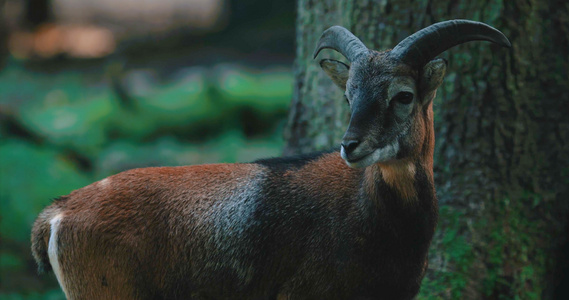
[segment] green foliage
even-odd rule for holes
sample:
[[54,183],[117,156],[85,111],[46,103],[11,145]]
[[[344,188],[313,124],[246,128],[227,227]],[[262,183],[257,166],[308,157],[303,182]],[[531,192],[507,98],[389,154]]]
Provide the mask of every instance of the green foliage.
[[3,273],[17,270],[21,268],[23,268],[23,262],[20,256],[5,252],[0,252],[1,253],[0,258],[0,269]]
[[99,147],[105,143],[105,126],[115,115],[117,107],[110,97],[97,97],[83,102],[66,103],[62,102],[55,104],[43,102],[32,106],[28,109],[22,111],[22,123],[31,130],[40,136],[49,138],[50,143],[58,145],[72,146],[82,150],[91,149],[95,147]]
[[[227,129],[244,129],[243,119],[251,117],[264,125],[260,128],[251,128],[255,134],[266,134],[263,129],[274,129],[275,120],[284,120],[291,96],[292,78],[290,71],[279,68],[257,71],[234,65],[221,65],[209,70],[195,68],[184,71],[175,81],[158,84],[149,80],[135,80],[126,86],[132,94],[133,107],[124,107],[111,90],[86,84],[78,74],[65,74],[54,76],[43,74],[28,74],[17,64],[2,73],[0,87],[3,92],[1,103],[11,109],[27,130],[57,146],[71,148],[84,154],[93,155],[101,150],[111,139],[130,139],[138,142],[166,134],[174,134],[182,138],[203,139],[203,132],[208,131],[214,134]],[[127,78],[140,77],[141,71],[133,71],[127,74]]]
[[438,229],[438,234],[442,235],[441,244],[437,248],[441,256],[443,268],[430,272],[424,279],[418,299],[463,299],[463,292],[467,285],[469,276],[469,272],[474,259],[473,249],[464,236],[465,225],[463,221],[463,214],[449,206],[442,206],[440,209],[440,217],[441,223]]
[[0,298],[4,300],[65,300],[65,296],[61,290],[57,289],[54,289],[43,292],[17,293],[9,293],[3,294],[5,293],[0,292]]
[[249,140],[239,131],[227,131],[214,139],[195,145],[181,142],[171,137],[163,137],[151,143],[136,143],[129,141],[116,141],[110,144],[100,152],[94,162],[96,178],[102,178],[127,169],[143,167],[187,165],[205,163],[230,162],[246,162],[268,156],[276,156],[281,151],[283,143],[279,136],[256,140]]
[[0,210],[2,214],[0,221],[0,234],[3,239],[20,242],[28,242],[30,231],[30,226],[35,218],[35,214],[50,202],[53,198],[90,183],[90,176],[80,173],[74,165],[55,150],[46,147],[36,146],[20,140],[11,139],[0,143],[0,168],[2,172],[2,177],[0,195]]
[[483,291],[486,296],[497,296],[497,299],[539,299],[542,294],[542,290],[548,258],[545,247],[542,243],[547,235],[541,228],[545,228],[543,220],[535,220],[530,218],[530,211],[540,205],[541,200],[538,194],[526,193],[515,199],[506,198],[495,204],[496,215],[501,217],[493,220],[483,220],[478,226],[488,232],[488,236],[485,240],[483,246],[486,250],[487,273],[483,281]]
[[52,275],[37,276],[29,244],[31,227],[38,213],[55,198],[107,176],[127,169],[152,166],[168,166],[223,162],[250,161],[260,158],[279,155],[283,145],[281,134],[292,91],[292,75],[289,70],[280,68],[254,70],[235,65],[220,65],[210,69],[196,68],[182,70],[167,80],[158,81],[152,73],[137,70],[127,73],[123,80],[132,102],[128,106],[100,75],[84,72],[67,71],[51,74],[33,72],[12,60],[0,75],[0,114],[8,119],[0,128],[0,299],[64,299]]

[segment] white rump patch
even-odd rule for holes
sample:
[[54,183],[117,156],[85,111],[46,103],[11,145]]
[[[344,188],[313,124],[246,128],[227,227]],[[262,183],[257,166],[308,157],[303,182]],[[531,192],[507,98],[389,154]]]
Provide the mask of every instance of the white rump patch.
[[69,298],[66,291],[64,284],[64,280],[63,276],[58,259],[58,242],[57,244],[58,236],[58,232],[59,228],[62,218],[62,214],[57,214],[54,218],[50,220],[50,236],[48,246],[48,255],[50,263],[58,281],[62,289],[66,295],[66,298]]

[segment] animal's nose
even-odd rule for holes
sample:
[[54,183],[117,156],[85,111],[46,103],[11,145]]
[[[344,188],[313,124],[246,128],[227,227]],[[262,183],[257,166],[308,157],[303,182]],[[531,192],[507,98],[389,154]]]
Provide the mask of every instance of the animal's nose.
[[358,146],[360,142],[357,140],[346,140],[342,141],[341,145],[343,148],[345,153],[348,155],[355,150]]

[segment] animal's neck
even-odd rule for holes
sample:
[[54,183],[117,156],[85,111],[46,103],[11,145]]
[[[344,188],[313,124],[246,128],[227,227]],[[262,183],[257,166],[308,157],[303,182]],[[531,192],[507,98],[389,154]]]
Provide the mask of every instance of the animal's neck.
[[422,119],[423,125],[425,129],[425,132],[419,157],[420,162],[424,168],[431,181],[433,181],[433,161],[435,142],[434,124],[432,104],[432,98],[428,107],[427,107]]
[[417,169],[415,161],[408,159],[403,159],[386,163],[376,164],[366,168],[364,176],[364,182],[366,191],[372,199],[377,199],[382,198],[382,195],[378,195],[381,186],[387,187],[395,192],[395,193],[402,201],[407,202],[415,201],[418,197],[418,192],[415,185]]
[[[380,163],[367,167],[364,173],[364,182],[366,191],[371,197],[377,199],[383,196],[377,195],[379,186],[383,186],[388,188],[393,191],[403,203],[407,203],[419,200],[421,194],[426,192],[434,194],[433,163],[434,143],[434,135],[432,107],[430,105],[421,119],[421,126],[426,129],[421,137],[422,143],[417,149],[416,154],[407,158],[395,160],[384,163]],[[418,188],[426,186],[433,187],[432,189]],[[418,184],[418,180],[423,181]]]
[[415,186],[415,177],[417,169],[415,162],[409,159],[404,159],[402,160],[398,160],[394,162],[382,164],[378,164],[379,172],[384,183],[389,186],[398,193],[399,196],[405,201],[411,201],[417,198],[417,192]]

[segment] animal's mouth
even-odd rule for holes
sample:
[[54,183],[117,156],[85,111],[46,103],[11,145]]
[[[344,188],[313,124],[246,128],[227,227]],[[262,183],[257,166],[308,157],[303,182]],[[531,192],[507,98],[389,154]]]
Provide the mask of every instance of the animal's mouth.
[[347,156],[343,150],[342,148],[341,154],[343,159],[349,164],[355,164],[362,161],[371,155],[374,151],[378,150],[377,149],[370,151],[367,153],[354,158],[347,157]]
[[350,167],[355,168],[364,168],[373,164],[393,160],[396,156],[399,150],[399,144],[397,140],[395,142],[384,147],[374,149],[356,157],[348,157],[343,148],[341,150],[341,156]]

